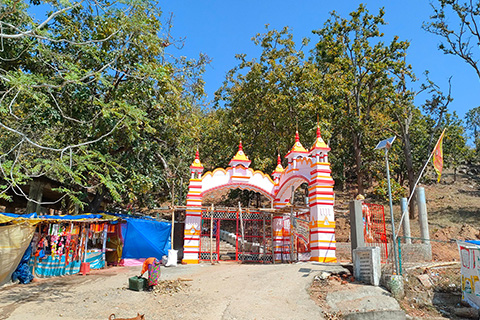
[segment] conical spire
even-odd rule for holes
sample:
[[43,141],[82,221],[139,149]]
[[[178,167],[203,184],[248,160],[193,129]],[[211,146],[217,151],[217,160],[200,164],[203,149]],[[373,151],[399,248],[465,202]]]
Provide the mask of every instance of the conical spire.
[[316,140],[315,141],[311,149],[310,150],[310,154],[313,155],[317,154],[323,151],[330,151],[330,149],[326,143],[324,141],[321,136],[321,132],[319,123],[317,122]]
[[238,150],[235,156],[230,160],[229,164],[230,166],[235,167],[238,165],[242,165],[246,168],[248,168],[251,162],[245,154],[243,150],[243,145],[241,140],[240,139]]
[[298,130],[297,129],[295,136],[295,143],[291,150],[286,154],[285,158],[288,158],[290,162],[290,158],[297,158],[298,156],[302,156],[308,153],[308,151],[304,148],[300,142]]
[[272,174],[273,177],[276,178],[278,177],[285,171],[281,163],[281,158],[280,154],[278,154],[277,161],[277,165],[275,170]]
[[195,156],[195,159],[190,167],[192,169],[199,169],[203,170],[204,167],[203,166],[199,158],[199,152],[198,148],[197,148]]

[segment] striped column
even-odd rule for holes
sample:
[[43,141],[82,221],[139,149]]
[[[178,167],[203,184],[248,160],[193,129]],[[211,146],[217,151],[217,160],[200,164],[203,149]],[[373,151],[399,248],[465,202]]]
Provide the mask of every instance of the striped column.
[[310,239],[311,261],[324,262],[337,262],[335,251],[336,247],[335,236],[335,222],[333,206],[334,204],[334,195],[333,188],[334,182],[331,176],[330,164],[327,162],[317,162],[311,165],[311,180],[309,184],[310,225]]
[[187,264],[198,264],[199,262],[200,241],[201,225],[202,199],[201,195],[202,183],[202,178],[191,178],[189,186],[189,191],[187,195],[187,204],[184,234],[184,255],[182,263]]
[[281,216],[274,216],[273,219],[272,223],[273,233],[273,246],[274,258],[276,262],[281,262],[282,260],[283,244],[283,217]]

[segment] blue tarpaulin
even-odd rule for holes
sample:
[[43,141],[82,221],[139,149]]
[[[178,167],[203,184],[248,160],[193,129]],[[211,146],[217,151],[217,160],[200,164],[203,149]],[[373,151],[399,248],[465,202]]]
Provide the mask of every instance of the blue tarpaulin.
[[33,278],[33,275],[30,270],[28,263],[31,256],[32,250],[32,244],[30,244],[24,254],[19,264],[16,269],[13,273],[12,276],[12,280],[14,281],[19,280],[21,284],[27,284],[31,282]]
[[166,222],[161,222],[153,220],[147,219],[126,218],[127,221],[126,228],[122,228],[122,234],[124,241],[124,245],[122,254],[122,258],[131,258],[136,259],[154,257],[160,260],[164,255],[168,255],[168,251],[171,245],[171,241],[170,237],[171,231],[171,224]]
[[465,242],[474,244],[479,245],[480,245],[480,241],[476,240],[466,240]]

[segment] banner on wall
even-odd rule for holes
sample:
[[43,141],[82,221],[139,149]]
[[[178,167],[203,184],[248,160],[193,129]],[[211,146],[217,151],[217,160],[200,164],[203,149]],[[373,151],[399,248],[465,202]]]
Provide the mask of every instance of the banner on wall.
[[460,256],[462,281],[462,300],[467,301],[472,307],[480,308],[480,241],[457,241]]

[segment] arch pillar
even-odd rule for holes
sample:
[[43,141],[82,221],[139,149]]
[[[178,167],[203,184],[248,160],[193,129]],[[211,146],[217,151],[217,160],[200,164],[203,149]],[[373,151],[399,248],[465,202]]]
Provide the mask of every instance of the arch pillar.
[[186,212],[184,234],[184,253],[182,263],[187,264],[199,264],[200,240],[201,228],[202,200],[201,191],[202,193],[202,181],[201,174],[203,171],[203,166],[199,159],[198,149],[197,151],[195,160],[190,167],[191,171],[191,178],[189,181],[189,188],[186,201]]
[[331,176],[330,164],[326,162],[317,162],[312,165],[311,178],[309,186],[310,225],[310,239],[311,261],[324,262],[337,262],[335,252],[336,248],[335,233],[334,202],[334,195],[333,188],[334,182]]

